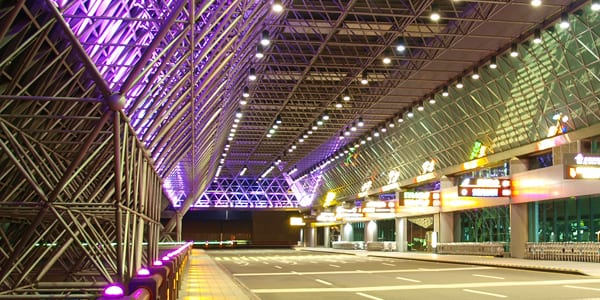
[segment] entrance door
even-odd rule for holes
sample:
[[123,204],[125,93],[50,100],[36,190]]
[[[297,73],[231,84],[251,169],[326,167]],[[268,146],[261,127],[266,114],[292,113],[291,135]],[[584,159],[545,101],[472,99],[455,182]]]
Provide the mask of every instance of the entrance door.
[[430,245],[430,241],[427,240],[428,238],[427,232],[432,232],[434,225],[434,220],[433,216],[422,216],[418,217],[411,217],[407,218],[407,231],[408,251],[430,251],[428,245]]

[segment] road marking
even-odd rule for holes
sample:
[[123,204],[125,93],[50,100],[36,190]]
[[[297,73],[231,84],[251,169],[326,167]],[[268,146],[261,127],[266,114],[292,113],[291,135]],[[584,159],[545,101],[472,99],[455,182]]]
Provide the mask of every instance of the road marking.
[[507,298],[507,296],[505,295],[498,294],[485,292],[481,291],[479,291],[468,289],[463,289],[463,291],[477,294],[486,295],[501,298]]
[[[463,267],[451,268],[429,269],[402,269],[380,270],[355,270],[333,271],[321,271],[301,272],[298,274],[307,275],[334,274],[353,274],[359,272],[366,274],[391,273],[405,273],[428,272],[442,272],[451,271],[474,270],[483,270],[498,269],[495,267],[487,267],[484,266],[480,267]],[[284,275],[287,273],[235,273],[234,276],[277,276]],[[340,267],[335,265],[329,265],[331,266]]]
[[328,265],[332,267],[340,268],[340,266],[331,264]]
[[274,268],[281,269],[282,269],[282,267],[277,265],[275,265]]
[[333,285],[333,284],[327,281],[319,279],[316,279],[314,280],[325,285],[329,285],[329,286]]
[[384,299],[380,298],[366,294],[365,293],[357,292],[356,295],[363,296],[363,297],[375,300],[382,300]]
[[391,266],[395,266],[395,264],[385,263],[381,263],[384,265]]
[[478,277],[488,278],[495,279],[506,279],[502,277],[501,277],[486,275],[476,274],[472,274],[473,276]]
[[396,277],[396,279],[407,281],[416,283],[420,283],[422,281],[413,279],[402,277]]
[[563,286],[569,288],[582,289],[587,290],[600,291],[600,289],[596,288],[584,287],[574,286],[568,285]]
[[252,289],[252,293],[313,293],[336,292],[350,292],[354,293],[361,292],[384,291],[419,290],[442,289],[462,289],[475,288],[498,287],[515,287],[538,286],[552,286],[559,285],[582,284],[600,284],[600,278],[593,279],[578,279],[556,280],[529,281],[525,282],[521,281],[482,282],[478,283],[471,283],[467,282],[447,284],[426,284],[404,285],[376,286],[363,286],[338,288],[334,287],[320,288],[292,288],[270,289]]

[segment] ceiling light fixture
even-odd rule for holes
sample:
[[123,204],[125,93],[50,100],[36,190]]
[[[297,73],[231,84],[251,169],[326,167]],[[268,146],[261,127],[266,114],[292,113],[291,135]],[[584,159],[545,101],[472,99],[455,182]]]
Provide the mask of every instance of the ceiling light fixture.
[[247,105],[247,103],[248,103],[246,99],[242,98],[241,100],[240,98],[240,105],[245,106],[243,105]]
[[395,123],[393,121],[388,123],[388,127],[393,128],[395,127]]
[[282,119],[280,115],[279,114],[276,118],[276,119],[275,123],[278,124],[282,124]]
[[325,110],[322,116],[322,120],[325,120],[323,121],[329,120],[330,117],[329,116],[327,110]]
[[496,69],[497,67],[497,65],[496,56],[492,56],[490,60],[489,68],[490,67],[492,69]]
[[383,57],[382,62],[387,65],[388,64],[392,63],[391,62],[391,58],[390,57],[386,55],[386,56]]
[[244,166],[241,171],[240,170],[239,176],[244,176],[244,175],[248,169],[247,166]]
[[257,79],[256,71],[255,68],[250,68],[249,73],[249,80],[254,81]]
[[262,33],[260,43],[261,45],[266,46],[270,44],[269,33],[269,31],[267,30],[263,30]]
[[594,11],[599,11],[600,9],[600,0],[593,0],[591,6],[591,10]]
[[398,123],[402,123],[404,122],[403,115],[404,114],[400,114],[398,117],[397,121]]
[[368,84],[368,80],[367,71],[363,71],[362,73],[361,84],[365,85]]
[[242,95],[244,98],[248,98],[250,96],[249,91],[249,89],[246,85],[243,89],[243,91]]
[[335,107],[338,108],[342,108],[343,106],[342,102],[338,100],[338,101],[335,102]]
[[344,94],[343,96],[343,100],[345,101],[349,101],[350,100],[350,96],[348,94]]
[[409,109],[407,112],[407,117],[411,118],[414,116],[414,112],[413,114],[412,109]]
[[431,104],[435,104],[436,102],[436,100],[433,94],[429,96],[429,98],[428,102]]
[[457,81],[456,86],[456,88],[461,89],[464,87],[463,83],[461,78],[460,77]]
[[417,109],[418,111],[422,111],[424,110],[424,106],[422,101],[421,100],[418,104]]
[[539,44],[542,43],[541,34],[541,33],[540,29],[536,29],[534,32],[534,37],[533,41],[535,44]]
[[540,0],[531,0],[530,4],[535,7],[537,7],[541,5],[542,3],[542,1]]
[[440,14],[437,9],[433,6],[432,6],[431,10],[430,19],[435,22],[440,20],[441,17]]
[[473,72],[471,76],[472,79],[477,80],[481,77],[480,76],[478,72],[478,68],[474,68]]
[[347,127],[346,126],[344,133],[345,136],[349,136],[350,134],[350,129]]
[[404,38],[403,37],[399,37],[401,38],[398,38],[396,46],[396,50],[401,53],[405,51],[406,49],[406,43]]
[[353,122],[351,127],[350,130],[354,132],[355,131],[357,130],[357,127],[355,122]]
[[277,13],[283,11],[283,6],[281,0],[274,0],[272,6],[272,10]]
[[444,97],[448,97],[449,95],[448,87],[447,86],[443,88],[442,95]]
[[511,49],[510,56],[513,57],[517,57],[519,55],[517,45],[518,44],[514,43],[511,45]]
[[264,51],[263,46],[259,44],[258,46],[257,44],[257,51],[255,55],[256,58],[260,58],[259,59],[264,57]]
[[358,120],[358,125],[359,127],[363,127],[364,125],[364,121],[362,117],[359,117]]
[[561,16],[560,28],[565,29],[569,28],[570,24],[569,23],[569,17],[567,13],[562,13]]
[[340,131],[339,136],[340,141],[341,140],[345,138],[344,136],[344,132],[342,131]]

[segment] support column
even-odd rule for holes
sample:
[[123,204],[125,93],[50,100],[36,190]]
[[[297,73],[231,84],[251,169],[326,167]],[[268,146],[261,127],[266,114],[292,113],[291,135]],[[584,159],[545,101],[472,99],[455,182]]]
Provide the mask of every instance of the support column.
[[439,213],[439,231],[438,235],[439,239],[439,242],[443,243],[454,242],[454,212],[447,212],[445,213]]
[[316,247],[316,227],[310,227],[310,228],[307,233],[308,233],[306,238],[308,243],[308,246],[311,247]]
[[524,258],[526,249],[525,245],[528,240],[528,224],[527,203],[520,204],[510,204],[510,225],[511,229],[510,234],[510,251],[511,257],[516,258]]
[[176,212],[176,240],[177,242],[181,242],[182,240],[182,217],[180,213],[178,212]]
[[367,242],[375,241],[376,239],[377,230],[377,226],[376,222],[371,220],[371,221],[366,222],[364,229],[365,230],[364,235],[364,240],[365,244]]
[[345,241],[352,241],[353,239],[353,228],[351,224],[347,223],[346,223],[342,225],[342,234],[341,232],[342,239],[340,240]]
[[396,231],[395,237],[396,247],[397,251],[402,252],[407,252],[407,219],[403,217],[404,218],[395,218],[395,233]]
[[330,248],[331,247],[330,232],[330,228],[329,226],[325,226],[324,229],[324,245],[322,245],[326,248]]

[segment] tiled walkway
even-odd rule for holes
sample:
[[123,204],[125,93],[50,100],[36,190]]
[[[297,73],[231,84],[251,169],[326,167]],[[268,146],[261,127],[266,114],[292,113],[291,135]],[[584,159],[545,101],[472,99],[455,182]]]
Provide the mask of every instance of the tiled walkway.
[[237,300],[252,299],[258,299],[232,278],[228,273],[218,266],[210,256],[201,249],[193,249],[191,256],[182,279],[182,282],[178,297],[179,300],[194,300],[233,299]]

